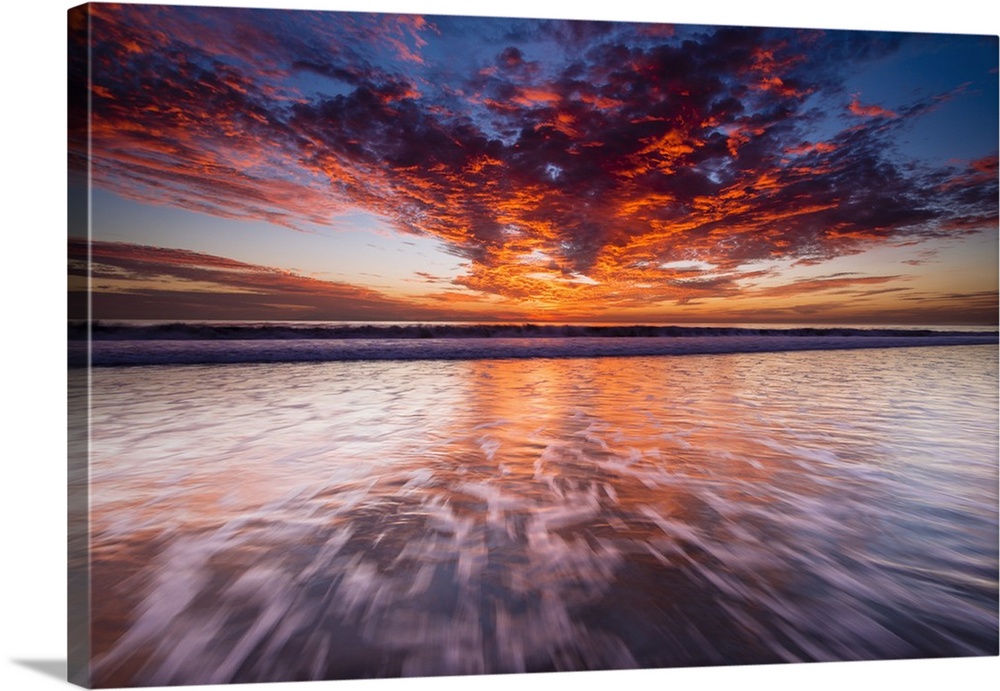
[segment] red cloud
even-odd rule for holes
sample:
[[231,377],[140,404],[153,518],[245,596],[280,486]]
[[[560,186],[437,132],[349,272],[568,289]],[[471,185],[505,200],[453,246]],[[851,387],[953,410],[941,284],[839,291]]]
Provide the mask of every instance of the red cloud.
[[860,103],[858,93],[852,97],[852,100],[848,107],[850,112],[856,116],[865,117],[893,118],[898,117],[896,113],[890,110],[885,109],[877,105],[864,105]]
[[[852,99],[848,111],[867,120],[815,142],[806,97],[842,88],[827,66],[831,39],[824,33],[774,32],[752,29],[705,30],[682,41],[598,25],[549,25],[548,59],[530,61],[527,47],[505,46],[479,62],[456,55],[445,64],[429,65],[431,42],[443,31],[422,18],[348,14],[322,20],[285,15],[294,26],[268,27],[266,12],[215,13],[205,8],[185,10],[101,6],[94,11],[94,75],[90,129],[94,183],[131,199],[307,230],[359,206],[390,221],[400,232],[435,237],[469,264],[459,283],[482,293],[576,309],[688,301],[708,292],[726,296],[749,264],[778,259],[816,262],[880,243],[993,228],[997,219],[995,156],[961,172],[939,169],[925,176],[892,160],[886,144],[896,123],[921,113],[920,104],[897,113]],[[331,290],[331,286],[244,269],[233,270],[279,292]],[[694,256],[717,268],[699,282],[680,279],[660,266]],[[221,267],[173,263],[161,252],[156,265],[174,267],[175,276],[222,282]],[[85,156],[86,133],[74,132],[76,159]],[[119,250],[118,267],[129,258]]]
[[[71,240],[69,245],[70,275],[90,275],[93,283],[94,319],[153,319],[212,318],[286,319],[293,315],[306,319],[350,320],[354,319],[439,320],[454,316],[455,312],[432,308],[425,304],[390,297],[372,289],[341,282],[320,280],[285,270],[246,263],[222,257],[178,249],[143,246],[124,243]],[[71,292],[71,300],[84,300],[87,293],[83,289]]]

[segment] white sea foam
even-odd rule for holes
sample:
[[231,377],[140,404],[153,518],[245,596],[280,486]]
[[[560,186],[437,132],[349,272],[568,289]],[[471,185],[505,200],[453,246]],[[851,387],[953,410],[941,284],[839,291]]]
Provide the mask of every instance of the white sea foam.
[[[997,643],[997,356],[993,346],[906,351],[764,354],[677,358],[374,362],[95,369],[93,373],[93,512],[96,592],[124,596],[111,614],[96,609],[97,681],[117,686],[379,676],[995,654]],[[119,586],[123,567],[132,569],[126,589]]]
[[69,341],[69,362],[72,366],[95,365],[204,364],[343,361],[521,359],[740,353],[927,346],[997,344],[997,333],[834,330],[826,332],[808,329],[748,333],[744,330],[728,329],[709,333],[683,331],[682,335],[630,336],[604,335],[481,337],[468,335],[436,338],[348,338],[338,337],[310,338],[300,334],[295,338],[122,338]]

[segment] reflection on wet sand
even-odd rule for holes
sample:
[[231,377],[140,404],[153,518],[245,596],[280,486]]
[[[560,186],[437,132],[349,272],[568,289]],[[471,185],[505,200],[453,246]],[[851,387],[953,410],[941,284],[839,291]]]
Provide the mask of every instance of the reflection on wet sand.
[[997,654],[997,379],[995,347],[884,351],[563,360],[347,363],[106,369],[94,372],[93,549],[95,684],[145,685]]

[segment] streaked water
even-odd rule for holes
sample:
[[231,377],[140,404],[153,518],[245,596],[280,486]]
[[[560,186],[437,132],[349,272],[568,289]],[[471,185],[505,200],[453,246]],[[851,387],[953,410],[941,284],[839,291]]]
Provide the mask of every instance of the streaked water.
[[95,682],[99,685],[196,683],[997,654],[998,504],[997,347],[956,347],[616,358],[264,364],[101,368],[93,371],[92,470]]

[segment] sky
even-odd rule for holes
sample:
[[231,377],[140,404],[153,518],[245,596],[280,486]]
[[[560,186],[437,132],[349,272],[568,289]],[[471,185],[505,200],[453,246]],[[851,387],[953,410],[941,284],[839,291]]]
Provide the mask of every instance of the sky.
[[[91,4],[88,84],[85,55],[70,64],[81,90],[70,108],[71,206],[90,197],[90,215],[69,227],[71,305],[82,306],[89,277],[94,318],[729,323],[993,324],[997,322],[998,164],[998,45],[996,36],[463,17]],[[73,46],[88,47],[87,23],[80,21]]]

